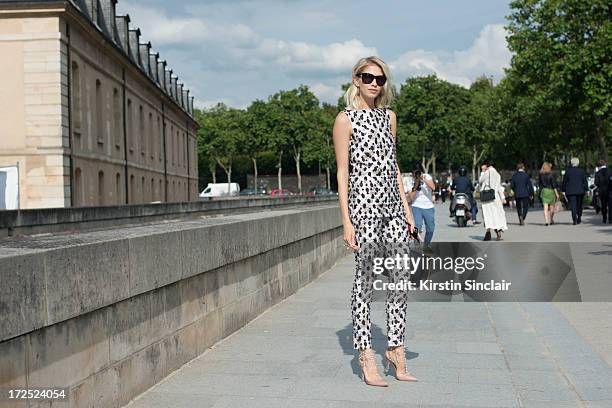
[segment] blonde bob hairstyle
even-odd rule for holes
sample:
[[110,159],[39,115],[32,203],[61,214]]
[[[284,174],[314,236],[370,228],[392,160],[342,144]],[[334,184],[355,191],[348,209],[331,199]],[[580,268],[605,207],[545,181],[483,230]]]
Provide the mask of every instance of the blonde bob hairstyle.
[[387,79],[379,94],[375,100],[375,108],[381,108],[388,107],[394,96],[394,88],[392,84],[390,72],[388,65],[381,59],[375,56],[369,56],[371,57],[362,58],[355,64],[352,70],[352,80],[350,85],[344,95],[345,102],[347,107],[353,109],[359,109],[358,105],[360,100],[359,89],[353,82],[362,71],[369,65],[376,65],[380,68]]

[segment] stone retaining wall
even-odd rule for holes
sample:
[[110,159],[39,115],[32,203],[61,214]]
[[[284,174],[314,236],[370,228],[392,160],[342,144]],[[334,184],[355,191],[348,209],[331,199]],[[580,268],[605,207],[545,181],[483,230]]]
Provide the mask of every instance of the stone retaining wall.
[[[246,214],[169,224],[134,227],[113,231],[100,231],[63,236],[14,239],[0,244],[0,387],[69,387],[71,400],[58,406],[87,407],[111,407],[122,406],[219,340],[243,326],[266,309],[290,295],[329,268],[345,253],[342,243],[342,229],[337,204]],[[8,403],[0,400],[0,408]]]

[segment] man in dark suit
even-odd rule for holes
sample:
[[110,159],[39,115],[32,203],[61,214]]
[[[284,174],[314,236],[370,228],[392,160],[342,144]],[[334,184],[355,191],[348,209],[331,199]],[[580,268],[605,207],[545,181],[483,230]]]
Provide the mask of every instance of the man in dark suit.
[[534,192],[533,185],[530,177],[524,170],[524,163],[517,163],[517,170],[513,175],[511,181],[511,188],[514,192],[519,221],[519,225],[524,225],[526,216],[527,216],[529,205]]
[[601,204],[601,210],[603,218],[603,223],[609,222],[612,223],[612,201],[610,195],[612,195],[612,191],[610,189],[610,184],[612,173],[605,160],[600,160],[599,165],[600,169],[595,173],[595,185],[597,186]]
[[584,170],[578,167],[579,163],[579,158],[572,158],[570,162],[571,166],[566,171],[563,178],[562,189],[568,200],[571,208],[573,224],[575,225],[581,223],[582,208],[583,199],[585,194],[588,189],[586,174]]

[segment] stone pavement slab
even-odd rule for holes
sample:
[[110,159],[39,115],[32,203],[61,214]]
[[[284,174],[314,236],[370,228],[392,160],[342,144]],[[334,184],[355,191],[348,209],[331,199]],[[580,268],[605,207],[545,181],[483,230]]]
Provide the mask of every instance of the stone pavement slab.
[[[131,407],[320,407],[400,407],[609,407],[612,400],[612,367],[554,303],[511,303],[411,302],[408,306],[406,347],[409,368],[421,381],[417,383],[401,383],[389,375],[385,377],[391,385],[387,388],[368,387],[361,379],[356,352],[352,349],[349,301],[354,264],[350,254],[316,280],[216,345],[132,402]],[[382,371],[382,353],[386,346],[383,302],[375,300],[372,304],[373,340],[379,367]],[[609,325],[612,317],[599,315],[602,326]],[[579,312],[570,308],[567,313],[579,316]],[[605,339],[594,337],[603,345]]]

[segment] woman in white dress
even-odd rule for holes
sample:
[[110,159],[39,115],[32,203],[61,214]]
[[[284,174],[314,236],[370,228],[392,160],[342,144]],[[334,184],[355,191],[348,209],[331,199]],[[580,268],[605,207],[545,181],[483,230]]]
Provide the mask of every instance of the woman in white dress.
[[495,199],[491,201],[482,203],[482,209],[484,221],[484,226],[486,230],[484,240],[488,242],[491,238],[491,229],[495,230],[498,241],[502,240],[502,231],[507,230],[507,224],[505,214],[503,207],[504,197],[504,188],[501,183],[501,176],[493,166],[490,160],[485,160],[481,167],[482,172],[479,178],[479,191],[491,189],[495,191]]

